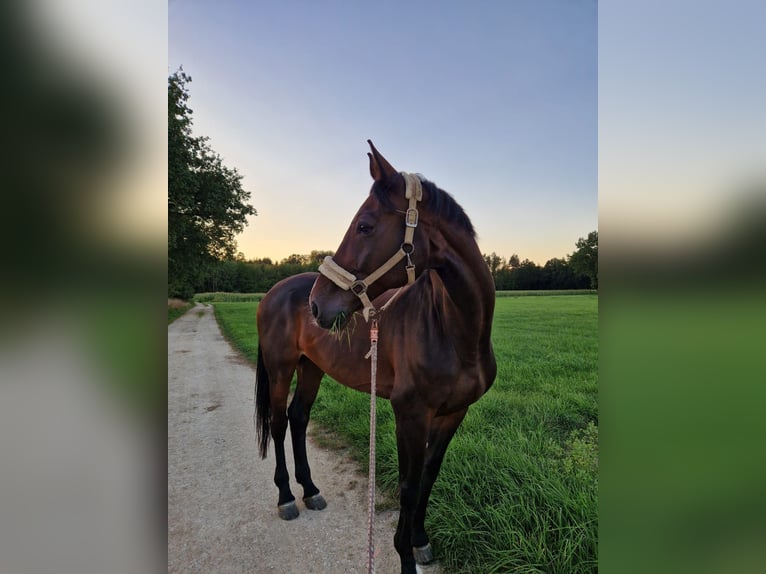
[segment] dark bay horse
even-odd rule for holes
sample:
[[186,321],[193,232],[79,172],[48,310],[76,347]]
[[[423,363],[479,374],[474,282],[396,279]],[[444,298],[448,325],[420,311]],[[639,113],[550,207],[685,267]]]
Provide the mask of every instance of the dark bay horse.
[[[370,143],[370,172],[374,181],[369,196],[360,207],[333,258],[327,258],[320,268],[321,274],[307,273],[288,278],[274,286],[258,305],[257,318],[259,337],[256,392],[256,422],[261,457],[265,457],[270,437],[274,439],[276,459],[275,483],[279,489],[278,510],[284,520],[298,517],[298,508],[290,488],[284,445],[289,420],[295,463],[295,478],[303,487],[306,508],[320,510],[327,504],[312,480],[306,455],[305,434],[310,412],[324,372],[343,385],[370,393],[369,331],[362,316],[372,315],[379,327],[377,395],[390,400],[395,414],[400,484],[400,515],[394,541],[404,574],[416,572],[415,562],[425,563],[433,559],[424,525],[427,503],[448,445],[470,406],[491,387],[497,372],[490,338],[495,299],[494,282],[475,240],[475,233],[469,218],[451,196],[420,176],[397,172]],[[297,387],[287,409],[291,380],[297,369]]]

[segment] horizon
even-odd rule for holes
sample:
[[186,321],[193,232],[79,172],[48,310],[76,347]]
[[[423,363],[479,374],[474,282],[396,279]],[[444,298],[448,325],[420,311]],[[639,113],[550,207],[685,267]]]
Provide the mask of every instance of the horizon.
[[[334,254],[336,249],[313,249],[308,252],[302,253],[290,253],[282,257],[260,256],[250,257],[238,248],[234,260],[240,259],[238,254],[243,253],[245,263],[257,263],[268,259],[274,264],[281,264],[287,259],[292,256],[308,257],[313,252],[323,253],[328,252]],[[543,268],[545,264],[552,259],[567,260],[576,249],[576,246],[573,242],[573,247],[570,252],[563,255],[550,257],[543,261],[536,260],[517,253],[505,254],[494,252],[486,252],[482,251],[482,255],[490,255],[494,254],[502,258],[506,264],[513,255],[517,255],[520,262],[528,260]],[[587,233],[577,239],[581,239],[587,238]]]

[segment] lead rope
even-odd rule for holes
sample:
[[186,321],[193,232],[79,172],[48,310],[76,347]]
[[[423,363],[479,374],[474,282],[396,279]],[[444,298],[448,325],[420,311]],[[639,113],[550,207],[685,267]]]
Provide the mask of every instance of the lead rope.
[[370,416],[369,470],[368,487],[368,561],[367,570],[368,574],[375,574],[374,534],[375,491],[376,437],[376,381],[377,361],[378,327],[377,319],[373,318],[370,330],[370,337],[371,347],[368,355],[371,359]]

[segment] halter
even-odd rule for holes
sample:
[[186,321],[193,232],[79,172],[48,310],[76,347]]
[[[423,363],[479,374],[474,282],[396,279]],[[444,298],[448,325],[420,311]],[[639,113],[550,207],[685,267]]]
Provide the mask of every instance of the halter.
[[363,305],[363,315],[366,322],[371,314],[375,315],[375,309],[367,294],[368,287],[390,270],[401,260],[406,257],[407,286],[415,281],[415,267],[410,257],[414,250],[413,238],[418,222],[417,202],[422,200],[422,189],[421,182],[418,176],[404,172],[400,172],[404,178],[406,186],[405,197],[410,202],[405,214],[405,230],[404,239],[398,251],[376,270],[363,279],[359,279],[353,274],[344,269],[335,262],[331,256],[327,256],[319,267],[319,272],[330,280],[343,290],[349,290],[360,299]]

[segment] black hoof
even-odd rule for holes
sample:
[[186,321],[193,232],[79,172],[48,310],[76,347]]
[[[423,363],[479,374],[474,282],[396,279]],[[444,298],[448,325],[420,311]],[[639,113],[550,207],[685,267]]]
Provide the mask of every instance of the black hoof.
[[278,506],[278,514],[281,519],[286,520],[293,520],[299,516],[299,510],[294,500],[289,502]]
[[432,549],[430,543],[429,543],[424,546],[419,548],[415,547],[413,549],[413,554],[417,563],[423,565],[433,562],[433,556]]
[[313,510],[322,510],[326,508],[327,504],[325,500],[321,494],[317,494],[303,499],[305,504],[308,509]]

